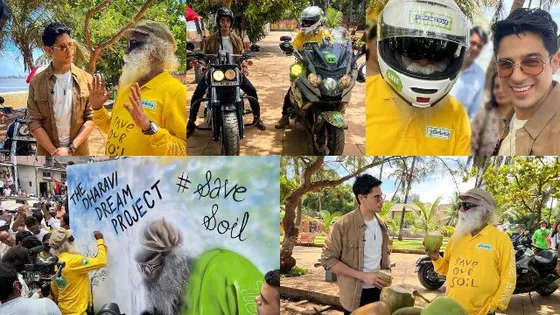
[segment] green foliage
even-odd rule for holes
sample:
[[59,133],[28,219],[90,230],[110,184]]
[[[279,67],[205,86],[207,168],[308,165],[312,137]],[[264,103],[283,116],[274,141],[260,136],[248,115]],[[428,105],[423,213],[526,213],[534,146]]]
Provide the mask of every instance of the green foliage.
[[331,7],[330,7],[326,10],[325,15],[325,25],[329,28],[333,28],[338,26],[341,25],[343,18],[343,13]]
[[[287,16],[297,17],[306,5],[306,1],[288,0],[237,0],[232,3],[231,8],[235,16],[234,26],[238,34],[242,34],[242,23],[245,18],[245,28],[250,41],[257,42],[265,36],[264,28],[267,23],[273,23]],[[214,12],[222,5],[218,4],[214,4],[209,1],[198,1],[191,4],[193,9],[201,15],[207,17],[205,20],[206,24],[212,28],[213,24]]]
[[498,215],[504,214],[510,218],[522,221],[530,227],[535,227],[538,221],[545,219],[547,214],[550,214],[550,210],[546,208],[551,198],[560,199],[560,162],[558,157],[513,157],[510,164],[498,166],[489,166],[483,177],[487,184],[487,189],[494,197],[498,205]]
[[285,277],[295,277],[302,276],[310,272],[309,271],[309,270],[305,268],[297,267],[299,266],[294,266],[289,272],[285,274]]
[[287,196],[289,196],[298,186],[297,182],[295,180],[286,178],[287,177],[281,177],[280,180],[280,201],[283,202]]
[[316,212],[323,210],[325,210],[330,213],[337,212],[337,211],[345,214],[354,210],[356,206],[354,197],[351,186],[348,184],[342,184],[335,187],[328,187],[316,192],[308,193],[303,199],[303,205],[305,210],[309,213],[309,210]]
[[[124,26],[131,22],[147,0],[115,0],[99,14],[94,14],[90,20],[91,40],[94,48],[107,41]],[[176,54],[180,62],[180,67],[177,72],[182,73],[186,71],[186,25],[183,17],[186,5],[173,0],[156,0],[143,16],[141,20],[152,20],[166,24],[173,34],[177,44]],[[73,38],[85,45],[85,13],[100,3],[96,0],[68,0],[65,4],[57,7],[56,18],[70,26],[73,30]],[[104,73],[109,83],[117,85],[123,64],[124,49],[128,43],[124,36],[103,51],[101,57],[97,64],[96,70]]]
[[335,222],[336,219],[343,215],[343,213],[339,211],[332,213],[329,212],[325,210],[323,210],[319,212],[319,214],[323,223],[325,231],[328,233],[330,230],[331,225]]

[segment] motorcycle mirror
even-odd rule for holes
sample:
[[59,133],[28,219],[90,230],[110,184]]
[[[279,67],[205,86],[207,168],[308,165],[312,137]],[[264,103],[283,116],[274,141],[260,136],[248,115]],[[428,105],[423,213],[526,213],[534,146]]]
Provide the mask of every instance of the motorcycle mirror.
[[291,36],[283,36],[279,39],[282,41],[287,42],[285,41],[291,42],[292,38]]
[[187,42],[186,46],[187,50],[194,50],[195,48],[195,47],[194,43],[190,42]]
[[365,63],[361,65],[358,70],[358,75],[356,80],[361,83],[364,83],[366,80],[366,65]]
[[3,104],[4,102],[4,98],[0,96],[0,104]]

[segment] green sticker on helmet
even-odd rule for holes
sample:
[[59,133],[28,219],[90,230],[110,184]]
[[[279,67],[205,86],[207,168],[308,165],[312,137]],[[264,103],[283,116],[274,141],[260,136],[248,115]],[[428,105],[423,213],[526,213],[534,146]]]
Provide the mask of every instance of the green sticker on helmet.
[[388,83],[392,85],[394,89],[398,92],[401,92],[402,90],[402,81],[398,75],[397,73],[390,69],[386,71],[386,75]]
[[324,55],[324,57],[325,61],[330,64],[334,64],[337,63],[338,59],[336,55],[333,53],[330,52]]
[[438,13],[428,11],[412,10],[409,13],[409,22],[414,25],[421,25],[432,26],[446,30],[451,31],[453,26],[453,17],[449,16]]

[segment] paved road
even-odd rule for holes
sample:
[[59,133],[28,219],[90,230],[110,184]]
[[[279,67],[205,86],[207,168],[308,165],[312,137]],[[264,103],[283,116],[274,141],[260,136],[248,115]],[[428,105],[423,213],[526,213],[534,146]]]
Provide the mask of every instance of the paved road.
[[[284,56],[278,45],[282,35],[292,35],[288,32],[272,32],[259,43],[261,50],[253,60],[254,64],[250,69],[249,78],[257,90],[261,106],[261,115],[267,130],[261,131],[253,127],[247,129],[240,150],[241,155],[306,155],[313,154],[309,136],[301,125],[292,126],[288,129],[282,130],[275,130],[274,126],[281,116],[281,110],[284,96],[289,86],[289,67],[294,61],[293,57]],[[346,143],[343,155],[365,155],[365,84],[357,83],[353,91],[352,99],[346,111],[345,118],[349,127],[346,133]],[[188,155],[220,155],[220,145],[211,141],[210,131],[197,131],[188,140]],[[189,104],[196,85],[192,83],[188,85],[187,99]],[[189,83],[194,81],[194,74],[191,70],[187,77]],[[201,116],[203,112],[203,105],[201,107],[197,124],[203,123]],[[252,122],[252,115],[246,115],[246,122]]]
[[[325,294],[338,296],[338,287],[333,283],[323,281],[325,278],[325,271],[321,268],[316,268],[312,265],[319,259],[321,252],[321,248],[296,246],[294,250],[294,257],[297,261],[298,266],[309,269],[310,273],[302,277],[294,278],[283,278],[281,285],[283,286],[305,288],[309,290]],[[511,300],[508,309],[504,314],[511,315],[554,315],[560,314],[560,290],[557,290],[554,294],[548,297],[542,297],[536,293],[531,294],[533,302],[532,304],[528,294],[524,294],[514,295]],[[402,283],[417,288],[419,292],[430,300],[440,295],[444,295],[445,289],[445,285],[437,291],[430,291],[423,288],[417,279],[417,275],[414,271],[415,261],[423,255],[405,254],[397,254],[395,253],[391,255],[391,262],[397,264],[393,271],[393,283]],[[422,307],[425,303],[417,298],[416,305]],[[330,311],[328,315],[336,315],[343,314],[342,312]],[[281,314],[289,314],[287,311]]]

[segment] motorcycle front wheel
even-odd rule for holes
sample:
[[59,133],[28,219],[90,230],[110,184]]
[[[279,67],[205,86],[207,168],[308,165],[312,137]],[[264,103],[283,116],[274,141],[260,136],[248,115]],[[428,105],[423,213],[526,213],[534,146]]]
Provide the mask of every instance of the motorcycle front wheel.
[[232,156],[239,155],[240,148],[240,144],[238,122],[237,117],[235,112],[224,112],[222,116],[222,150],[221,154],[227,156]]
[[343,153],[345,142],[345,138],[344,129],[333,126],[329,124],[324,124],[320,131],[316,134],[312,134],[312,138],[313,150],[315,155],[320,155],[324,156],[328,155],[335,156],[342,155]]
[[440,281],[438,276],[434,269],[433,265],[426,263],[421,266],[418,272],[418,279],[421,284],[427,289],[432,290],[436,290],[440,288],[444,283],[444,281]]

